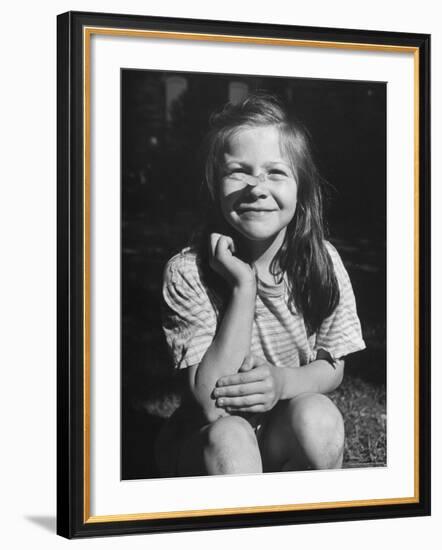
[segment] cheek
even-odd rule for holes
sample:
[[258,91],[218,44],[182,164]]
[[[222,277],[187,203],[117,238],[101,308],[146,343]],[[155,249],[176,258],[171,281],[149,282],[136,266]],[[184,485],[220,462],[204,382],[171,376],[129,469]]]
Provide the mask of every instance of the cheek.
[[294,212],[296,208],[297,200],[297,195],[296,188],[288,187],[283,189],[279,190],[279,192],[274,195],[275,199],[283,209],[290,212]]
[[237,200],[238,193],[241,189],[239,185],[226,183],[221,183],[219,189],[218,202],[222,211],[226,213],[234,209],[234,206]]
[[218,198],[218,201],[219,209],[222,215],[225,219],[229,217],[231,212],[232,212],[233,208],[231,197],[221,194],[220,194]]

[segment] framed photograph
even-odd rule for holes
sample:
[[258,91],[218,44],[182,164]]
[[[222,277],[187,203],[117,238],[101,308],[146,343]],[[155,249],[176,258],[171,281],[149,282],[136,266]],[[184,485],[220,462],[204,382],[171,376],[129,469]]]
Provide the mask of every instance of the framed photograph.
[[74,12],[58,15],[58,290],[58,428],[57,533],[66,538],[430,515],[430,35]]

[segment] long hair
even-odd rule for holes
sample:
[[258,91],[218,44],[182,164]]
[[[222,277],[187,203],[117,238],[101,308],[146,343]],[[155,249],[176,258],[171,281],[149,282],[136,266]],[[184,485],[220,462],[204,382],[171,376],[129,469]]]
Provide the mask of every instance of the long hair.
[[201,260],[201,270],[207,284],[223,297],[227,296],[225,285],[208,267],[208,235],[215,231],[225,234],[232,231],[220,212],[217,189],[219,184],[221,159],[230,137],[241,128],[265,126],[275,126],[279,132],[281,149],[289,160],[297,182],[297,202],[295,214],[287,227],[284,242],[272,262],[271,270],[274,275],[286,274],[289,290],[289,307],[303,316],[307,330],[311,334],[317,331],[323,320],[333,312],[339,302],[339,289],[331,258],[326,248],[323,216],[322,179],[315,165],[307,132],[298,121],[291,117],[276,97],[263,93],[255,93],[247,96],[239,103],[234,105],[229,103],[219,112],[213,115],[210,121],[211,127],[204,143],[204,176],[211,202],[204,228],[194,240]]

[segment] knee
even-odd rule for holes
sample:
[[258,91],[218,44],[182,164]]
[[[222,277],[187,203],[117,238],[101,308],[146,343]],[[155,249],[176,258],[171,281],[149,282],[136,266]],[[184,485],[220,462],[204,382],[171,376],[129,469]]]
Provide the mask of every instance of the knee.
[[257,447],[257,441],[253,430],[251,426],[244,418],[236,416],[225,416],[212,423],[206,430],[206,443],[208,447],[215,449],[231,448],[230,449],[249,447]]
[[316,439],[326,445],[331,445],[341,452],[344,444],[344,424],[342,416],[339,410],[329,398],[322,394],[311,393],[313,394],[305,394],[293,399],[289,401],[289,416],[291,425],[298,436],[302,438],[308,437]]
[[255,473],[262,472],[262,463],[258,445],[253,429],[247,421],[240,417],[228,416],[219,419],[209,426],[205,432],[206,438],[204,453],[205,466],[209,474],[224,474]]

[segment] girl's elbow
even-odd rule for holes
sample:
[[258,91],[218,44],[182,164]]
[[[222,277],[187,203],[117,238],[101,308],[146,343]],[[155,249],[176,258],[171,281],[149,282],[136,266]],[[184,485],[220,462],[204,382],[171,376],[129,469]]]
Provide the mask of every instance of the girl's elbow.
[[213,398],[205,391],[201,392],[197,387],[193,393],[194,401],[199,410],[203,420],[205,424],[209,424],[213,423],[223,416],[228,416],[229,414],[223,409],[217,407]]
[[222,409],[213,406],[207,408],[203,410],[203,413],[204,417],[208,424],[211,424],[215,422],[221,418],[229,415],[227,412]]
[[188,386],[191,397],[198,408],[202,416],[205,423],[213,423],[221,417],[229,414],[222,409],[216,407],[212,394],[213,388],[208,387],[208,386],[202,378],[198,376],[198,365],[189,368]]

